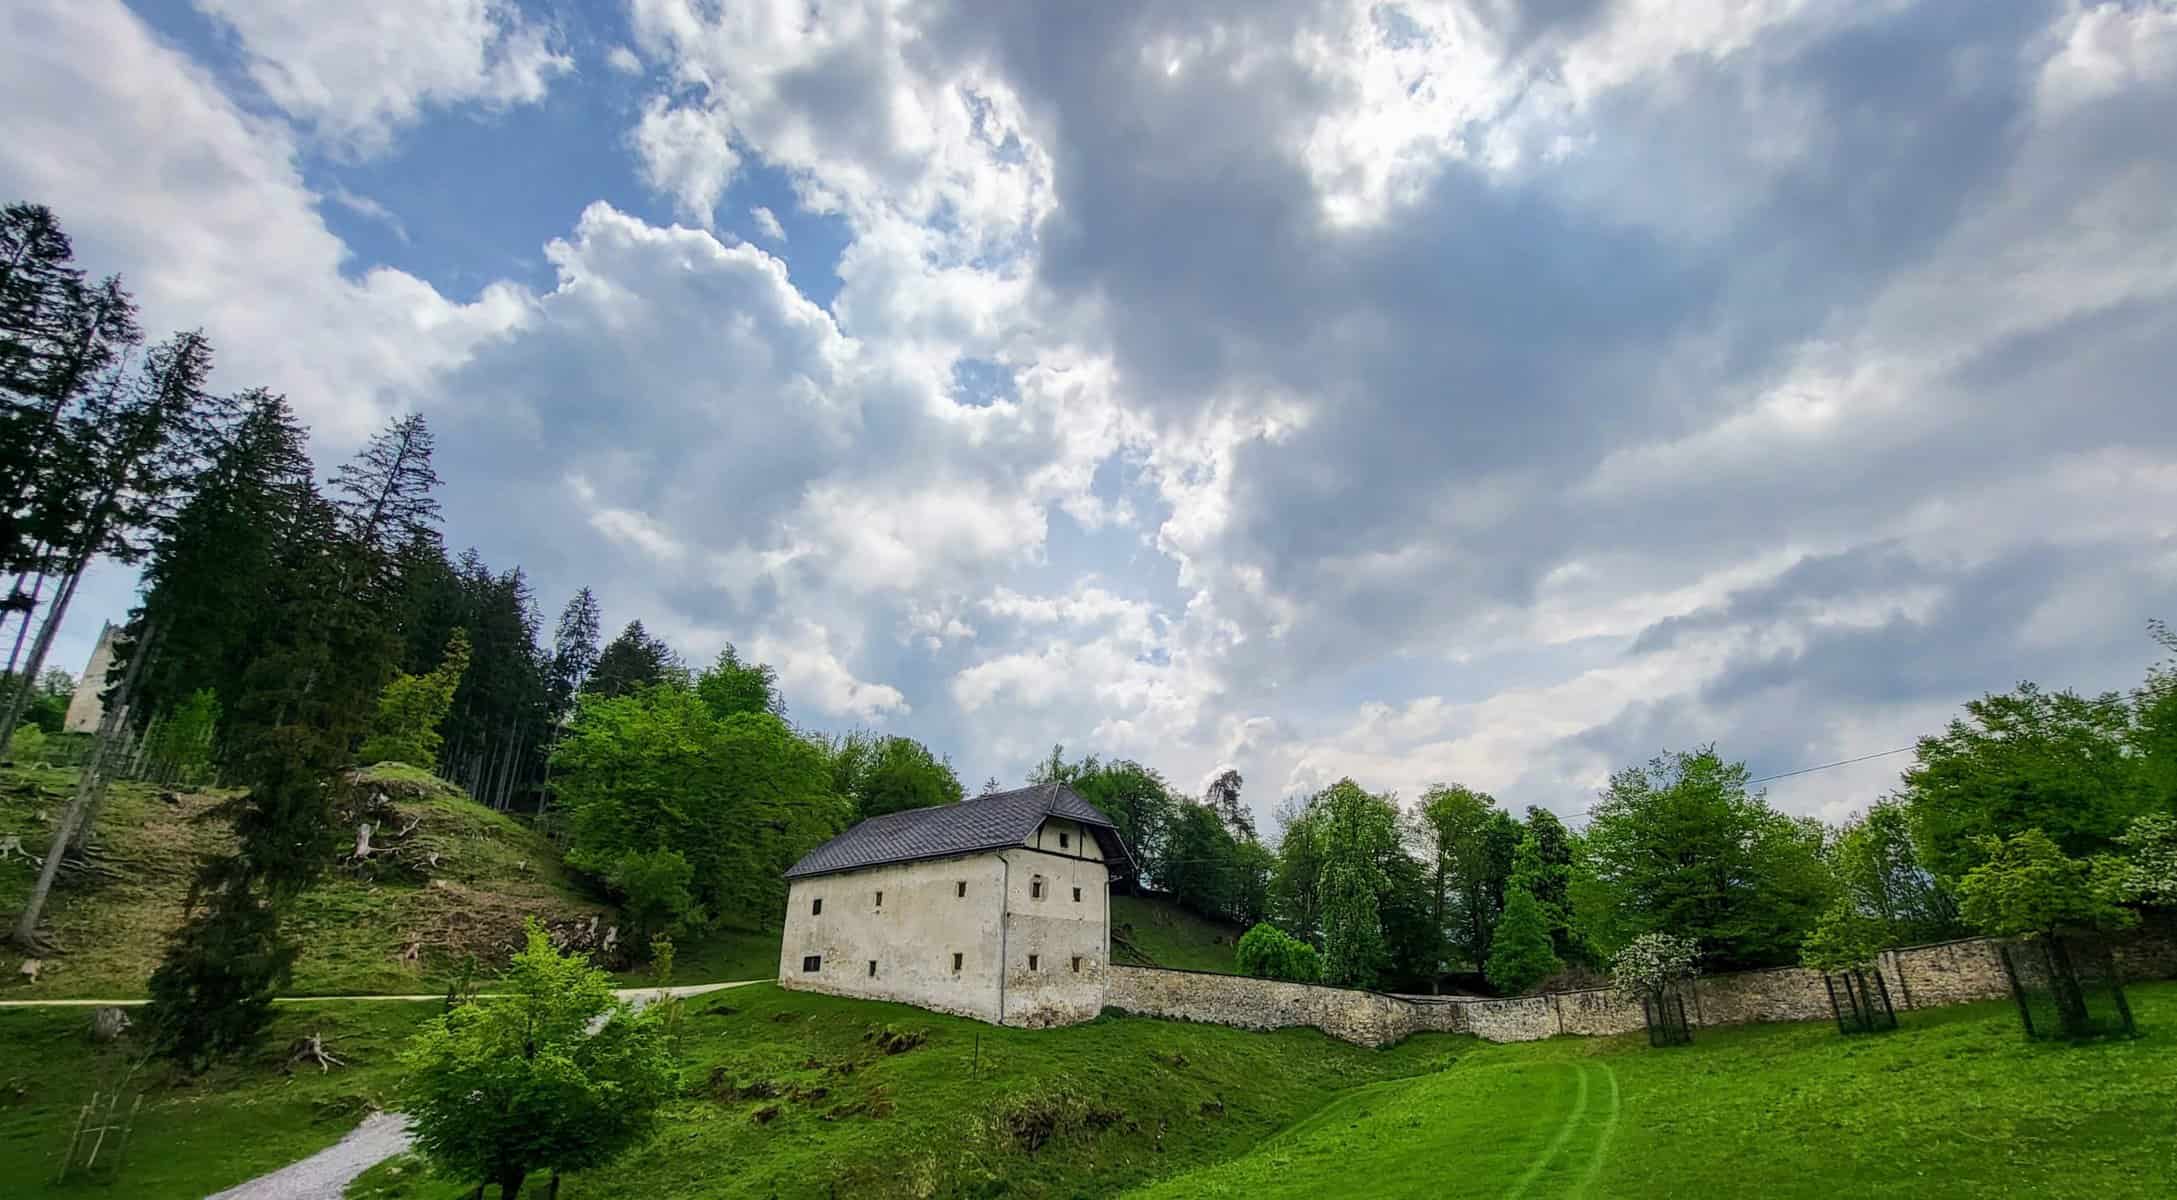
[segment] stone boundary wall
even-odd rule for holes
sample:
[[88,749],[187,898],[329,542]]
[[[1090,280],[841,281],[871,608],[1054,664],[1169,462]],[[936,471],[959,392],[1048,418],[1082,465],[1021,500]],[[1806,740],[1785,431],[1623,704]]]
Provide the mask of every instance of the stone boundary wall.
[[[1202,972],[1113,965],[1110,969],[1105,1005],[1133,1014],[1265,1030],[1306,1025],[1355,1044],[1385,1046],[1422,1031],[1471,1034],[1493,1042],[1531,1041],[1563,1034],[1592,1036],[1636,1032],[1645,1026],[1640,1007],[1603,988],[1503,999],[1398,997],[1381,993]],[[1895,1009],[1901,1011],[2008,997],[2009,988],[1995,942],[1982,937],[1886,950],[1875,963]],[[1832,1018],[1823,973],[1805,968],[1785,967],[1698,978],[1686,988],[1688,1014],[1698,1026]],[[2113,949],[2126,979],[2177,979],[2177,918],[2164,918]]]

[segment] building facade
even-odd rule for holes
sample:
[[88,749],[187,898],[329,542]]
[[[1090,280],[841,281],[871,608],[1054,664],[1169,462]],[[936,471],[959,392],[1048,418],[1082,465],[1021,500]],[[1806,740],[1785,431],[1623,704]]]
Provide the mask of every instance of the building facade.
[[901,1002],[1005,1025],[1046,1026],[1091,1019],[1102,1010],[1109,966],[1111,881],[1132,873],[1131,856],[1108,819],[1064,785],[1040,785],[945,806],[873,817],[813,851],[791,868],[779,980],[787,988]]

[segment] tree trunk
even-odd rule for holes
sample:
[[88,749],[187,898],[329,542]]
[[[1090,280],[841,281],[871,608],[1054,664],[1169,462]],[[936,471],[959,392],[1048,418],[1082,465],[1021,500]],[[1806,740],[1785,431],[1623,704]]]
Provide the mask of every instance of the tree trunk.
[[84,555],[72,562],[61,589],[56,595],[32,648],[30,659],[18,679],[4,716],[0,718],[0,758],[5,756],[21,716],[36,685],[36,681],[80,580],[83,566],[88,556]]
[[561,1174],[555,1169],[550,1176],[546,1196],[548,1200],[557,1200],[560,1188]]
[[147,623],[143,636],[132,650],[124,677],[102,719],[90,766],[86,770],[86,780],[95,775],[87,809],[75,832],[74,843],[78,852],[86,848],[104,799],[113,751],[112,740],[125,734],[136,687],[144,665],[155,652],[160,630],[156,624]]
[[499,1180],[500,1191],[500,1200],[517,1200],[526,1177],[526,1170],[509,1170],[502,1173]]
[[[6,667],[7,674],[12,676],[20,659],[23,646],[34,618],[38,600],[41,596],[47,573],[41,568],[34,577],[30,594],[31,608],[21,614],[21,624],[16,632]],[[11,595],[21,593],[23,580],[31,575],[29,571],[18,572]],[[36,560],[42,561],[47,549],[42,543],[36,550]]]

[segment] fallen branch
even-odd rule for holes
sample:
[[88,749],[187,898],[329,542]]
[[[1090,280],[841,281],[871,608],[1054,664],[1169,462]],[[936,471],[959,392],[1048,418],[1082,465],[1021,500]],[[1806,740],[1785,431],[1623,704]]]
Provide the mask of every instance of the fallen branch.
[[290,1068],[306,1060],[316,1062],[323,1074],[333,1066],[346,1066],[345,1062],[327,1051],[321,1032],[314,1032],[304,1038],[298,1039],[291,1048],[291,1054],[286,1065]]

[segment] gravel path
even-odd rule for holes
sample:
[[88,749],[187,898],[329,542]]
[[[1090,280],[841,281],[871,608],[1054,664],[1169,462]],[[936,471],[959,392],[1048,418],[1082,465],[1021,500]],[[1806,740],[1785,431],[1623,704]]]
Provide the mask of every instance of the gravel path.
[[[206,1199],[211,1200],[341,1200],[349,1183],[373,1166],[406,1150],[412,1140],[399,1113],[374,1113],[332,1147]],[[686,985],[667,988],[618,989],[616,994],[638,1010],[666,994],[687,997],[738,987],[747,982]],[[397,999],[393,997],[339,997],[318,999]],[[48,1004],[88,1004],[116,1002],[59,1001]],[[442,999],[438,996],[417,996],[417,1000]]]
[[340,1200],[349,1183],[374,1165],[405,1150],[411,1142],[402,1116],[390,1113],[374,1113],[335,1145],[290,1165],[208,1198],[212,1200]]

